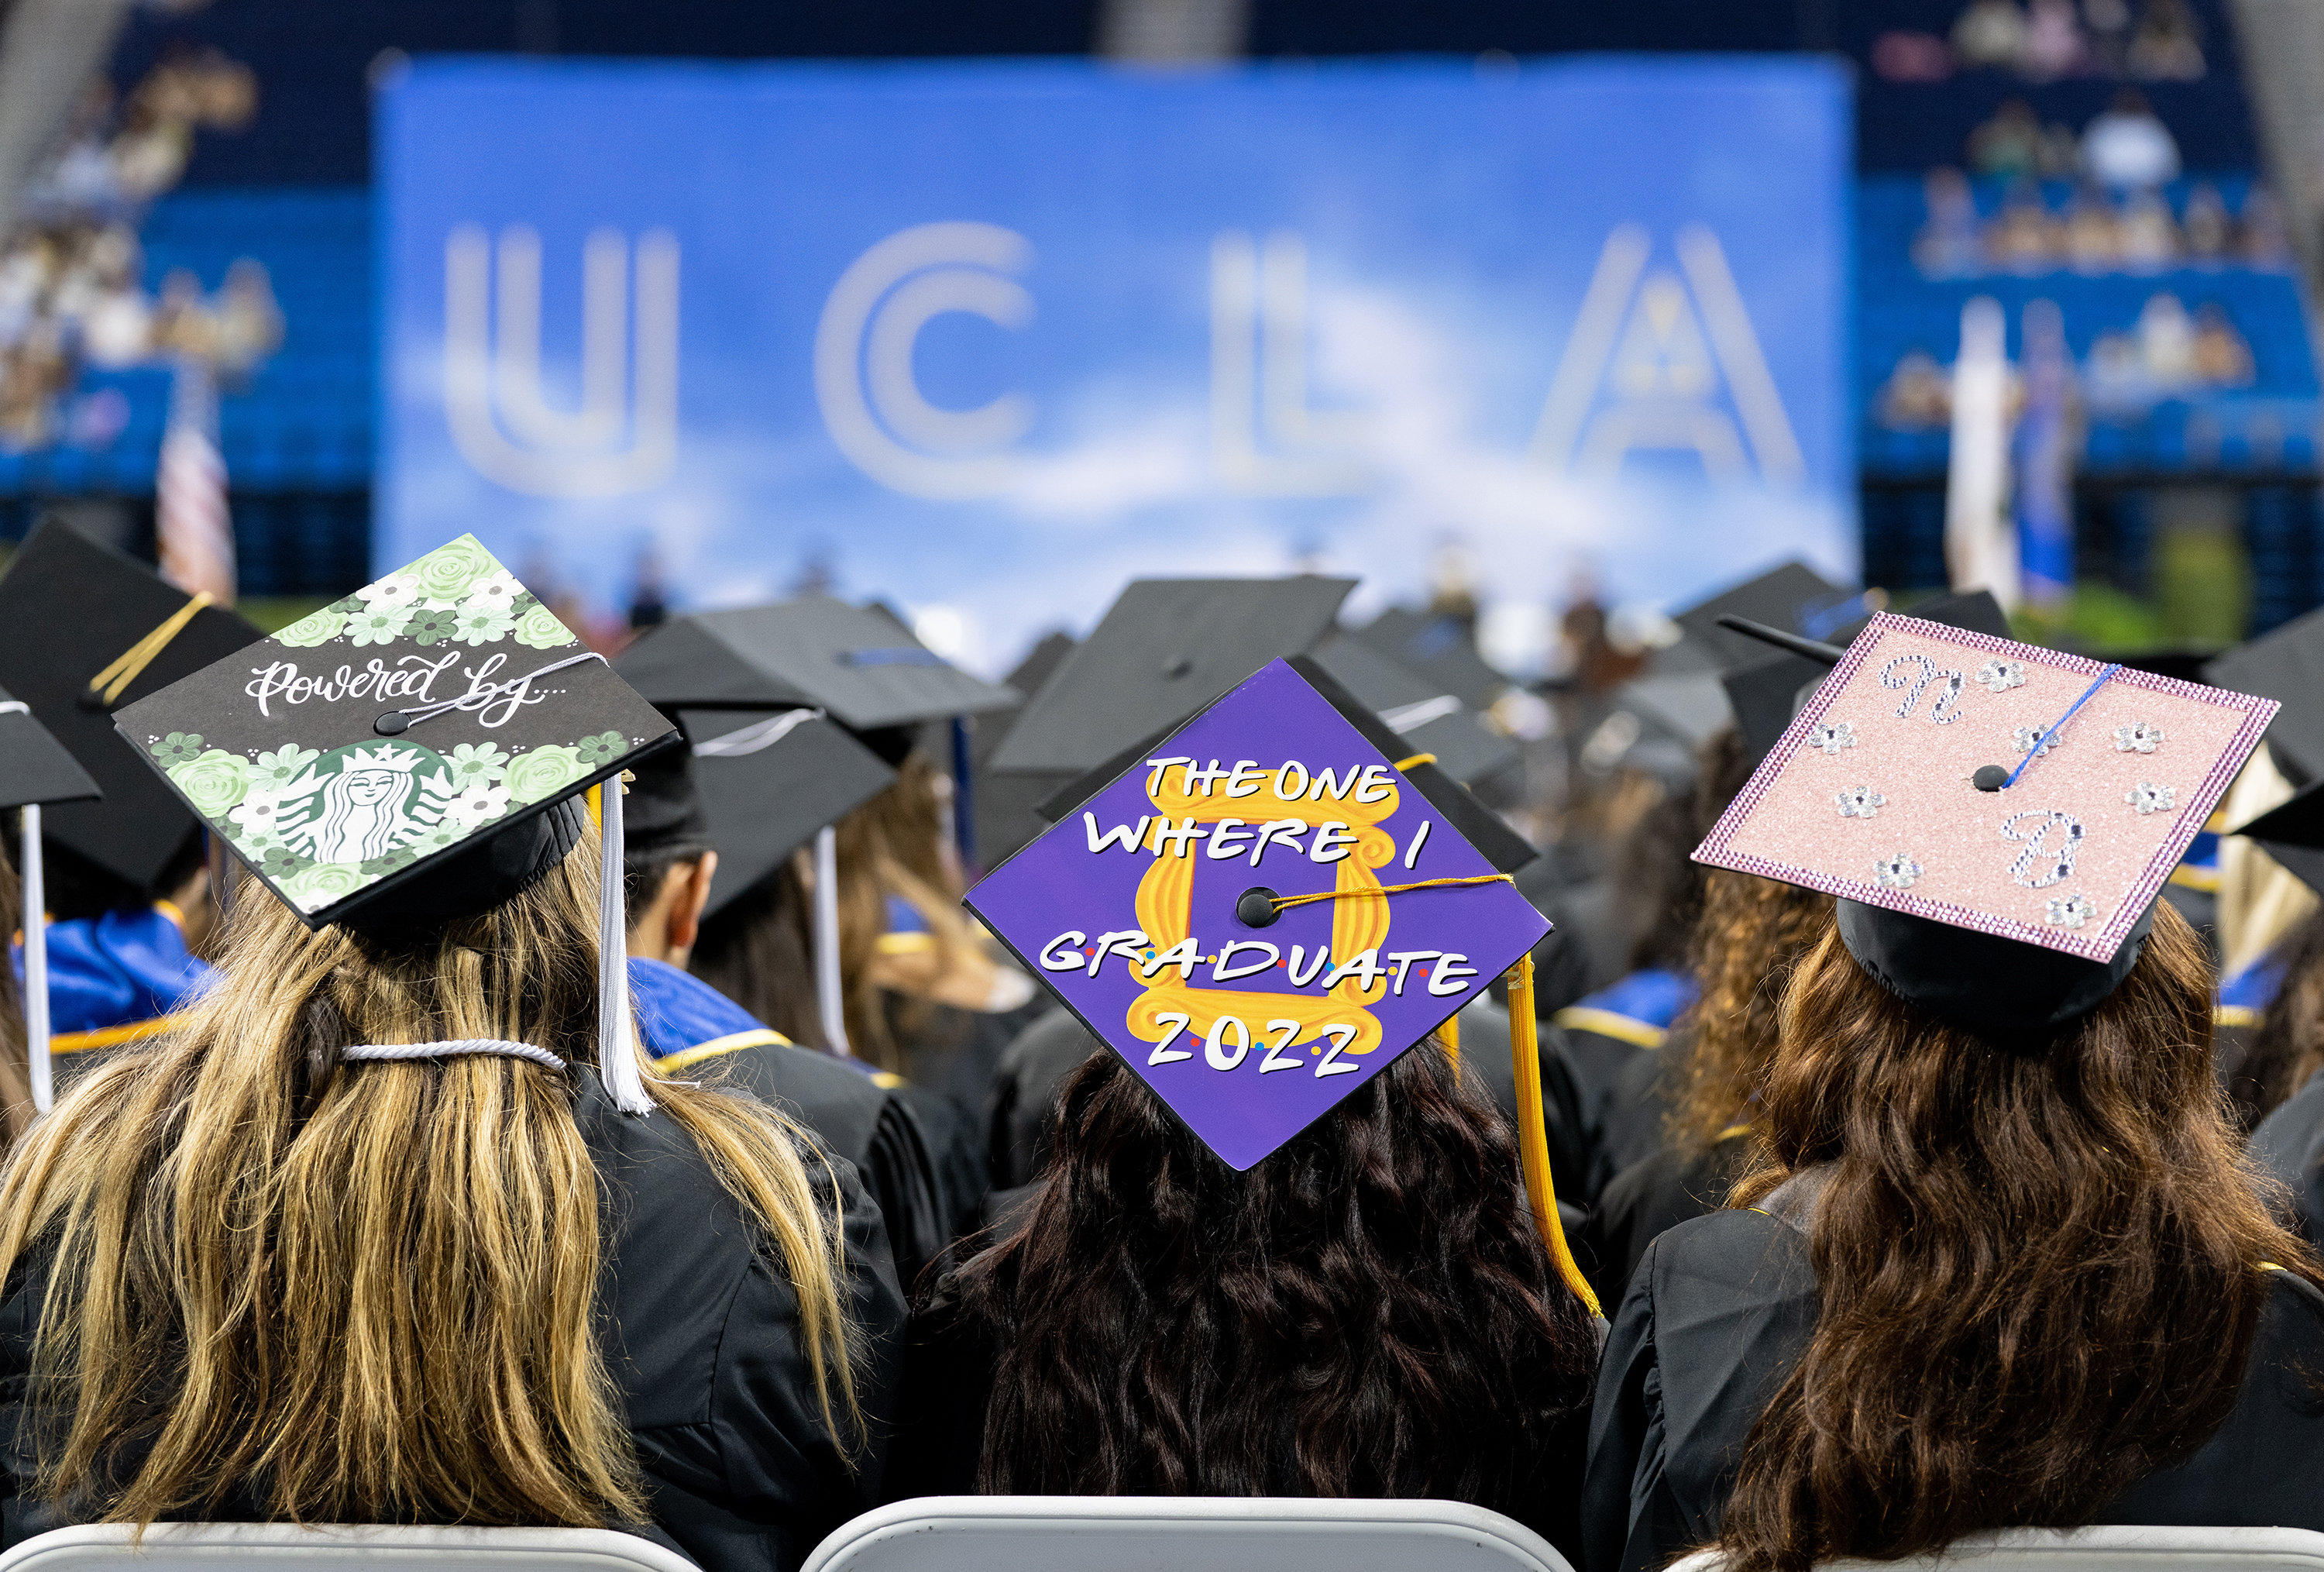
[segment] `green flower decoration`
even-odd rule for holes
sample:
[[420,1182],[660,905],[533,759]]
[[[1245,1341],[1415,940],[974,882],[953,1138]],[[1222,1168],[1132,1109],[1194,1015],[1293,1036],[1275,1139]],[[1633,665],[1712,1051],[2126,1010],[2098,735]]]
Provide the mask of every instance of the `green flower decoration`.
[[351,594],[327,605],[324,610],[347,615],[362,611],[366,604],[358,594]]
[[458,631],[457,617],[452,609],[429,606],[415,613],[406,625],[405,633],[420,646],[431,646],[456,637]]
[[366,860],[358,865],[358,872],[365,875],[383,876],[410,865],[418,860],[418,854],[410,848],[399,847],[391,850],[379,857]]
[[432,602],[456,602],[472,584],[499,571],[499,566],[474,537],[464,535],[420,559],[403,572],[419,579],[421,593]]
[[577,637],[546,607],[535,601],[530,607],[521,610],[514,624],[514,636],[518,643],[530,648],[546,651],[578,643]]
[[172,732],[160,741],[149,744],[149,754],[165,768],[194,760],[202,753],[204,739],[201,734]]
[[313,865],[309,859],[285,846],[273,845],[261,851],[253,847],[244,847],[258,858],[257,872],[271,880],[282,883]]
[[492,743],[481,744],[456,744],[448,762],[454,781],[461,787],[478,782],[488,783],[499,782],[505,777],[511,756]]
[[310,865],[278,883],[281,892],[302,911],[310,912],[327,905],[374,880],[364,875],[355,865],[345,863],[327,863]]
[[318,750],[300,748],[296,744],[287,744],[279,750],[259,753],[252,776],[254,785],[270,789],[278,789],[287,786],[319,757]]
[[448,848],[466,839],[470,831],[456,822],[447,821],[423,833],[412,846],[417,855],[425,856]]
[[463,607],[454,614],[458,642],[475,646],[495,642],[507,635],[514,626],[513,620],[506,611],[492,607]]
[[575,751],[586,770],[594,771],[608,763],[628,750],[629,744],[619,731],[609,730],[604,733],[583,739],[575,745]]
[[387,645],[401,637],[413,615],[412,608],[405,606],[383,606],[364,610],[347,619],[346,629],[350,643],[356,647]]
[[247,795],[254,780],[250,763],[237,755],[212,748],[189,760],[171,764],[166,772],[199,814],[211,820],[221,817]]
[[555,744],[540,747],[518,755],[506,772],[505,783],[513,803],[530,804],[549,800],[589,773],[576,748]]
[[[346,603],[336,604],[316,611],[280,630],[274,636],[276,642],[291,648],[315,648],[338,638],[345,628],[349,613]],[[361,609],[361,603],[356,602],[352,609]]]

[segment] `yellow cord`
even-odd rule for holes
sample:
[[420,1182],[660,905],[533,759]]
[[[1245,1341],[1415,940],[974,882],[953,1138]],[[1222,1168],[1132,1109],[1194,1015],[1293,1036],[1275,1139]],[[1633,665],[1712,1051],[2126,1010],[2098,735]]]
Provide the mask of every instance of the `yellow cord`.
[[1504,873],[1486,875],[1437,878],[1408,883],[1344,890],[1333,890],[1296,896],[1274,898],[1273,904],[1278,911],[1306,903],[1355,897],[1384,896],[1394,893],[1430,888],[1469,886],[1498,882],[1514,883],[1513,877]]
[[1453,1065],[1457,1077],[1460,1062],[1460,1031],[1459,1015],[1457,1010],[1454,1014],[1447,1018],[1437,1029],[1437,1034]]
[[1509,1006],[1523,1170],[1529,1204],[1538,1231],[1561,1278],[1595,1318],[1604,1315],[1596,1296],[1571,1254],[1559,1217],[1549,1161],[1543,1109],[1531,956],[1522,957],[1509,973]]
[[207,590],[195,593],[180,609],[89,680],[89,689],[99,691],[102,701],[110,706],[201,609],[215,604],[215,596]]
[[1433,763],[1437,762],[1437,756],[1432,753],[1422,753],[1411,756],[1397,763],[1393,767],[1398,772],[1406,772],[1423,763]]

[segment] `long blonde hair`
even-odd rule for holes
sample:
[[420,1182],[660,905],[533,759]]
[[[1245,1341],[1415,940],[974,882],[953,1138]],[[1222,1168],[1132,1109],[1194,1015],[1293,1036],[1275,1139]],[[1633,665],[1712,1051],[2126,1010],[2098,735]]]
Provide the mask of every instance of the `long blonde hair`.
[[[595,1525],[648,1517],[633,1445],[591,1319],[600,1261],[596,1174],[572,1112],[576,1077],[595,1073],[596,1020],[596,846],[592,833],[544,881],[496,910],[395,943],[331,927],[310,933],[278,902],[255,896],[237,903],[221,976],[173,1037],[93,1070],[23,1142],[0,1176],[0,1274],[44,1249],[55,1261],[32,1360],[44,1494],[109,1521],[139,1522],[210,1509],[245,1490],[276,1520]],[[690,1134],[795,1289],[802,1340],[825,1419],[844,1444],[861,1439],[851,1328],[841,1304],[842,1234],[810,1181],[797,1132],[767,1108],[714,1092],[649,1081],[659,1112]],[[575,1066],[564,1074],[508,1057],[342,1063],[346,1045],[508,1038],[546,1047]]]

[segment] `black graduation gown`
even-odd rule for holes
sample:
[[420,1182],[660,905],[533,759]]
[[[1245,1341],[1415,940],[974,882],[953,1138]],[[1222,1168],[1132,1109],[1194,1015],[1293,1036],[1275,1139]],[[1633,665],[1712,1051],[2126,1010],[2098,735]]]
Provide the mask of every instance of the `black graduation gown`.
[[[853,1467],[822,1421],[798,1336],[796,1299],[691,1139],[666,1114],[634,1119],[612,1110],[593,1076],[576,1100],[576,1116],[598,1172],[602,1260],[596,1303],[609,1370],[620,1392],[645,1478],[654,1521],[629,1530],[683,1553],[709,1572],[785,1572],[798,1566],[825,1534],[876,1501],[905,1313],[879,1216],[845,1159],[806,1157],[820,1204],[841,1208],[849,1269],[842,1289],[867,1352],[856,1391],[874,1438]],[[24,1426],[30,1350],[51,1264],[44,1255],[19,1265],[0,1304],[0,1537],[9,1545],[80,1518],[69,1510],[22,1493],[34,1475],[37,1454]],[[260,1518],[263,1503],[244,1497],[218,1515],[229,1521]]]
[[1748,1165],[1754,1145],[1747,1128],[1739,1127],[1707,1149],[1684,1151],[1665,1145],[1622,1170],[1603,1190],[1582,1233],[1577,1252],[1602,1305],[1617,1304],[1653,1239],[1683,1221],[1721,1209],[1729,1191]]
[[[962,1310],[953,1278],[947,1275],[927,1302],[915,1310],[906,1348],[896,1429],[885,1478],[884,1498],[892,1502],[924,1495],[978,1493],[986,1415],[1001,1351],[989,1326]],[[1473,1503],[1523,1522],[1579,1564],[1578,1487],[1587,1441],[1587,1410],[1577,1409],[1559,1421],[1541,1456],[1531,1461],[1528,1482],[1508,1499]],[[1288,1460],[1292,1438],[1286,1429],[1280,1440]]]
[[2292,1189],[2292,1215],[2288,1220],[2311,1245],[2319,1239],[2319,1223],[2324,1223],[2324,1071],[2319,1071],[2292,1096],[2267,1115],[2251,1134],[2247,1151],[2263,1170]]
[[[1748,1433],[1810,1341],[1820,1312],[1819,1293],[1802,1229],[1757,1210],[1733,1210],[1686,1221],[1652,1243],[1614,1318],[1599,1374],[1582,1512],[1586,1572],[1645,1572],[1714,1537]],[[2273,1525],[2324,1530],[2324,1408],[2313,1397],[2314,1373],[2324,1369],[2324,1296],[2301,1278],[2271,1271],[2271,1290],[2238,1401],[2223,1428],[2188,1459],[2137,1481],[2098,1516],[2098,1522],[2179,1526]]]

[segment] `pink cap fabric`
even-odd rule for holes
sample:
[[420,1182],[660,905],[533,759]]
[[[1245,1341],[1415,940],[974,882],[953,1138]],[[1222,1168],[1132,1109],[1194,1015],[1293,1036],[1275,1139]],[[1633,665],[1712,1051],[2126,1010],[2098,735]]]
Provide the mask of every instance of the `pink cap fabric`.
[[[2274,701],[2117,667],[2092,691],[2105,662],[1899,615],[1875,615],[1693,855],[1697,860],[2100,961],[2111,957],[2191,843],[2279,707]],[[1971,781],[1981,765],[2017,772],[2015,782],[1997,793],[1977,791]]]

